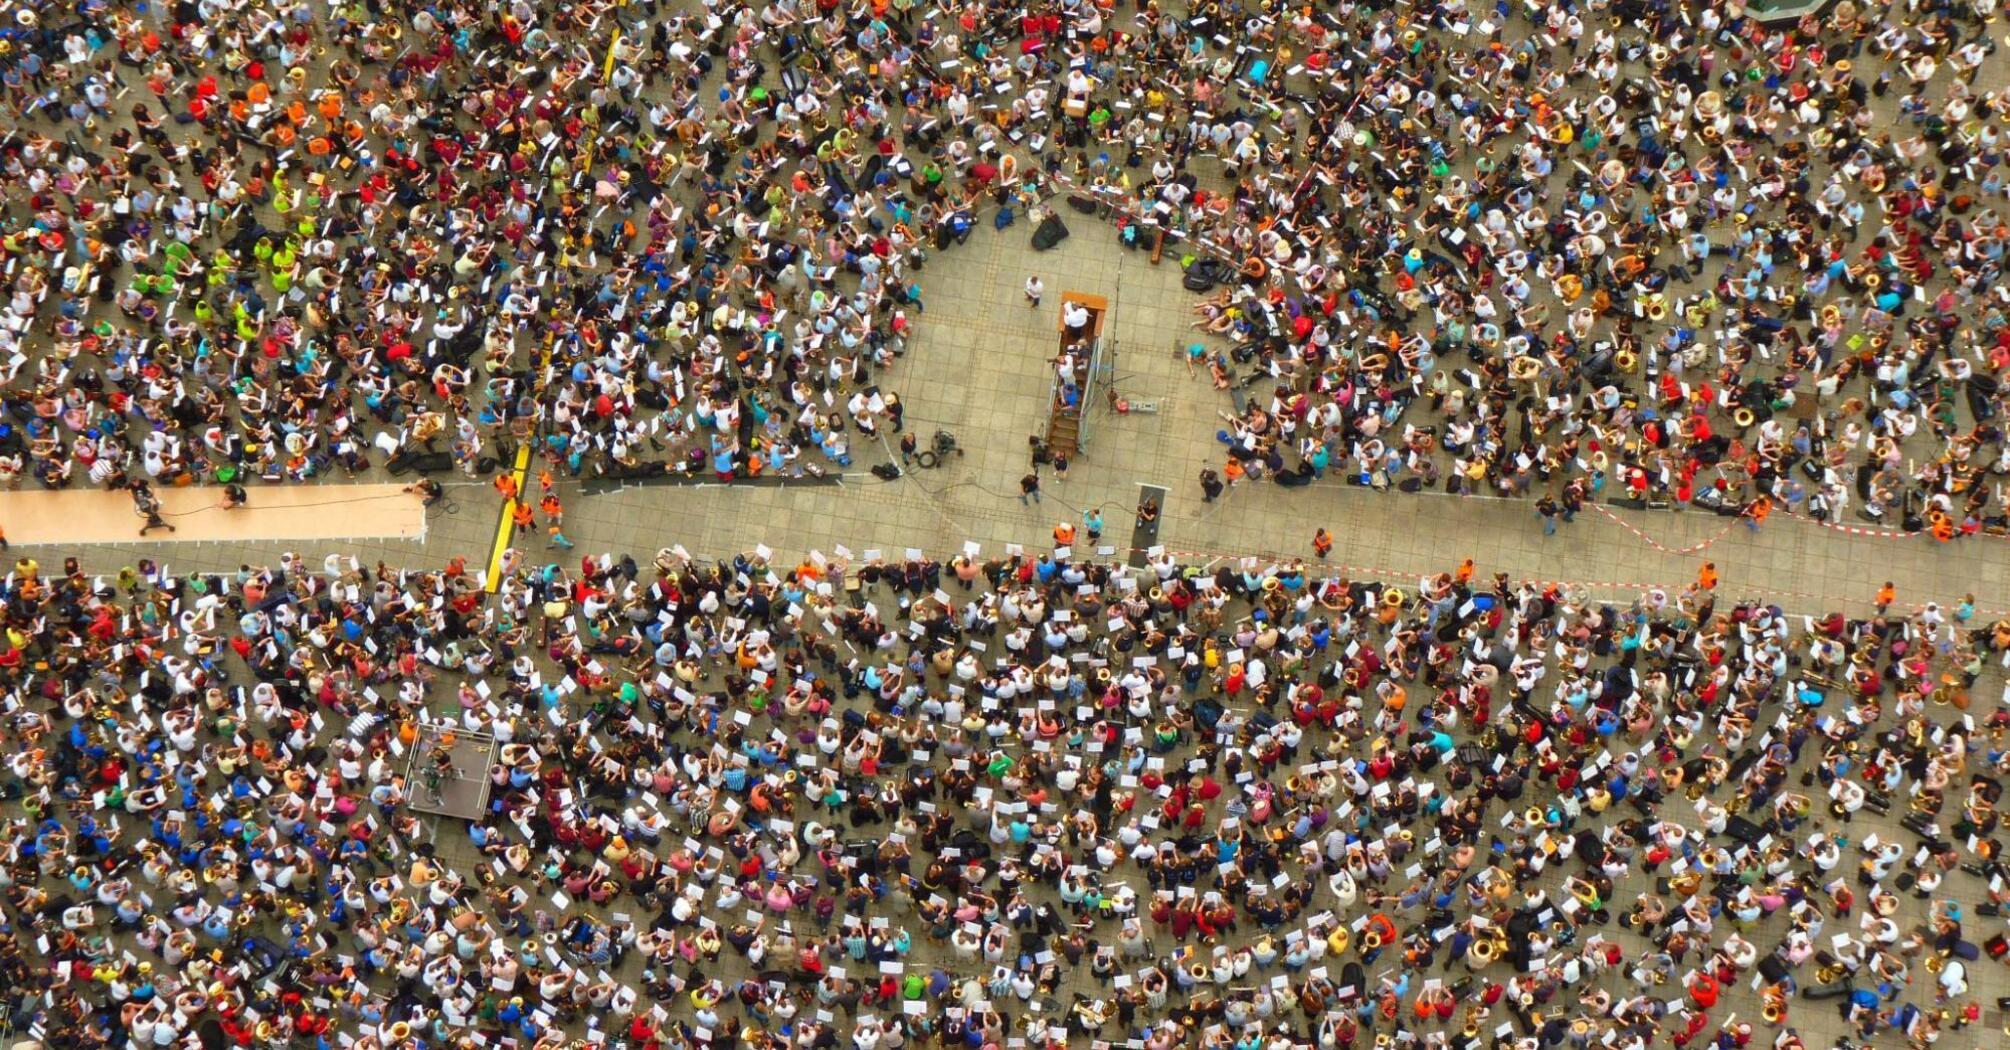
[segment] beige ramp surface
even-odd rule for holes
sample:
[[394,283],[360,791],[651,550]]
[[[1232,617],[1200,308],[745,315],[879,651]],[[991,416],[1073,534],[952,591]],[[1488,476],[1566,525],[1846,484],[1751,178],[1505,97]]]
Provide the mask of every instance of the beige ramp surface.
[[[425,534],[425,515],[422,500],[395,483],[251,488],[247,506],[222,510],[220,488],[157,489],[166,519],[177,531],[153,530],[143,542],[242,542],[330,538],[419,539]],[[134,513],[131,498],[123,491],[70,490],[0,492],[0,528],[15,545],[139,542],[142,519]]]

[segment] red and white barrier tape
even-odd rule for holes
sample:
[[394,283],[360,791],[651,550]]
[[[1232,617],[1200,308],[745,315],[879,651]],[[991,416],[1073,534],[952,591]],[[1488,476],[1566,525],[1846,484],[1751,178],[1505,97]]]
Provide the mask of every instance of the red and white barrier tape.
[[1733,518],[1714,534],[1704,540],[1686,547],[1672,548],[1664,545],[1603,505],[1592,503],[1591,507],[1658,552],[1679,556],[1699,553],[1723,538],[1741,518]]

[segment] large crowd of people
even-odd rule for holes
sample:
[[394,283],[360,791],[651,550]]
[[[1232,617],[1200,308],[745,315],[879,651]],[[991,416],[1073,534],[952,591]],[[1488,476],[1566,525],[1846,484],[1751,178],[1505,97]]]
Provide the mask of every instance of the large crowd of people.
[[677,473],[731,479],[840,471],[901,427],[899,394],[882,384],[920,320],[928,254],[1065,196],[1118,217],[1125,244],[1167,248],[1194,270],[1196,351],[1223,385],[1253,390],[1221,435],[1237,473],[1295,482],[1330,471],[1372,486],[1784,508],[1818,518],[1859,517],[1957,536],[2003,525],[1999,378],[2010,360],[2000,119],[2010,99],[1994,71],[1987,4],[1842,4],[1774,26],[1734,5],[1338,3],[1308,8],[957,2],[576,5],[416,11],[188,1],[24,6],[4,40],[7,306],[0,332],[0,486],[283,481],[417,465],[483,472],[527,442],[570,475]]
[[[463,564],[419,572],[340,558],[171,577],[148,561],[105,577],[20,557],[0,592],[10,831],[0,850],[10,1024],[45,1046],[420,1046],[836,1047],[961,1046],[1462,1047],[1837,1046],[1854,1037],[1931,1044],[1976,1021],[2004,949],[1998,796],[2008,713],[1996,701],[2010,622],[1977,620],[1973,604],[1815,619],[1694,586],[1613,603],[1460,566],[1413,582],[1361,582],[1287,563],[1185,564],[1159,553],[1140,568],[1019,551],[1000,557],[700,561],[668,548],[648,560],[593,555],[513,572],[491,601]],[[436,816],[444,785],[480,789],[469,821]],[[457,767],[461,739],[494,741],[487,761]]]
[[[2010,626],[1962,602],[1818,617],[1718,597],[1714,579],[1617,602],[1458,568],[1393,586],[1272,562],[1107,564],[1068,556],[698,561],[678,550],[513,567],[494,592],[460,559],[439,570],[286,559],[222,574],[103,568],[29,550],[1,584],[1,969],[11,1030],[48,1047],[835,1047],[1112,1045],[1215,1048],[1829,1046],[1854,1038],[1932,1045],[1981,1020],[2006,942],[1997,812]],[[484,475],[528,446],[553,478],[668,472],[727,480],[836,472],[899,441],[898,376],[938,254],[1066,201],[1111,220],[1118,242],[1187,267],[1196,365],[1237,398],[1205,496],[1246,478],[1539,497],[1562,510],[1610,497],[1887,521],[1952,537],[2000,526],[2009,330],[1998,12],[1985,3],[1838,4],[1783,26],[1726,5],[1613,2],[1281,4],[791,0],[485,5],[62,0],[13,5],[1,30],[0,490],[94,486],[152,496],[156,487],[277,483],[413,469]],[[438,815],[474,785],[472,820]]]
[[[1174,204],[1209,245],[1237,264],[1223,289],[1195,305],[1192,328],[1231,340],[1233,352],[1194,344],[1220,385],[1255,388],[1223,439],[1240,467],[1288,482],[1333,471],[1364,484],[1513,496],[1543,494],[1736,508],[1758,503],[1827,521],[1845,516],[1955,536],[2004,527],[2001,378],[2010,356],[2001,268],[2006,238],[2001,118],[2009,102],[1986,15],[1951,4],[1839,5],[1785,26],[1766,26],[1739,7],[1621,4],[1507,7],[1275,12],[1253,70],[1227,88],[1235,60],[1178,31],[1153,37],[1156,53],[1179,56],[1149,95],[1173,114],[1155,123],[1144,106],[1111,135],[1132,158],[1171,146],[1140,180],[1132,215]],[[1268,89],[1272,51],[1327,69],[1332,80],[1312,95]],[[1177,160],[1212,151],[1238,181],[1226,195],[1185,175]]]

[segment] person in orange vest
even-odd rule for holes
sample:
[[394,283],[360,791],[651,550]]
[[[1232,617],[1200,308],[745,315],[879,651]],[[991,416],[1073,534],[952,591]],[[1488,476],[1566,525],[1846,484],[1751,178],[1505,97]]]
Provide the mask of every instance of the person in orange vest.
[[1770,498],[1762,495],[1749,504],[1745,513],[1745,523],[1750,531],[1757,532],[1771,512],[1772,506]]
[[1699,571],[1697,582],[1700,589],[1707,591],[1714,591],[1720,578],[1713,562],[1706,561]]
[[515,530],[520,533],[530,531],[534,526],[534,511],[529,503],[519,503],[514,506],[513,517]]
[[1886,581],[1876,594],[1874,602],[1877,615],[1882,616],[1895,600],[1896,594],[1894,584],[1890,581]]
[[1075,528],[1066,521],[1055,526],[1053,533],[1056,548],[1073,546],[1076,534]]
[[1322,560],[1328,557],[1333,547],[1333,540],[1331,534],[1322,527],[1316,530],[1312,541],[1312,545],[1317,557]]
[[508,501],[516,498],[518,494],[518,487],[513,475],[508,472],[497,473],[494,479],[494,485],[503,500]]
[[547,489],[539,504],[539,509],[546,519],[549,538],[548,546],[571,550],[575,544],[562,533],[563,507],[554,491]]
[[1455,584],[1462,586],[1471,583],[1475,570],[1475,563],[1470,557],[1462,561],[1455,574]]

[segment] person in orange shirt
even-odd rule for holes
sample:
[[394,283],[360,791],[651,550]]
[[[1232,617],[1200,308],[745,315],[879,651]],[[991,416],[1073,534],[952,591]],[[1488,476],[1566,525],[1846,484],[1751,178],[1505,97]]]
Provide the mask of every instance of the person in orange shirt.
[[1321,527],[1316,530],[1312,541],[1312,545],[1317,557],[1322,560],[1328,557],[1333,547],[1333,538],[1328,531]]
[[513,516],[516,532],[529,532],[534,526],[534,513],[532,507],[527,503],[519,503],[514,507]]
[[1714,591],[1720,579],[1713,562],[1706,561],[1699,571],[1697,583],[1700,588],[1706,591]]
[[1461,586],[1471,583],[1475,570],[1475,563],[1470,557],[1462,561],[1455,575],[1455,582]]
[[1233,488],[1245,475],[1245,471],[1238,459],[1231,457],[1224,468],[1223,475],[1229,487]]
[[507,501],[515,499],[518,494],[518,487],[513,475],[507,472],[497,473],[494,479],[494,485],[503,500]]
[[1074,527],[1066,522],[1058,524],[1054,529],[1053,534],[1056,547],[1068,547],[1073,545],[1076,533]]
[[539,510],[546,518],[549,539],[548,546],[571,550],[575,544],[562,533],[563,508],[554,491],[547,490],[539,503]]
[[1885,614],[1887,609],[1894,603],[1896,595],[1894,584],[1890,581],[1886,581],[1876,594],[1874,602],[1877,614],[1881,617]]
[[1747,506],[1744,520],[1749,530],[1755,532],[1759,531],[1760,527],[1771,513],[1772,507],[1770,498],[1762,495]]

